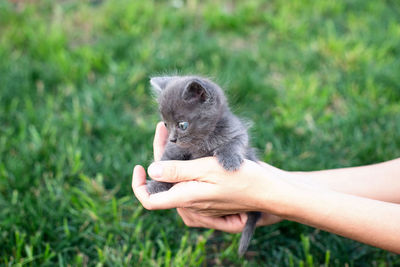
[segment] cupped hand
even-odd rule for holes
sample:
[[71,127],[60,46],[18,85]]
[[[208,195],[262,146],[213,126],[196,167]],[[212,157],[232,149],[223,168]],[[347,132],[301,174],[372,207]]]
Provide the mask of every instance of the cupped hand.
[[[145,208],[152,209],[167,209],[179,207],[196,209],[200,214],[211,216],[221,216],[238,212],[244,212],[258,210],[260,208],[258,201],[268,194],[267,189],[271,188],[271,183],[270,179],[264,179],[263,168],[255,162],[245,160],[238,171],[232,172],[228,172],[220,166],[216,158],[212,157],[207,157],[194,160],[182,161],[160,161],[152,163],[148,169],[149,176],[155,180],[163,182],[176,183],[170,190],[151,195],[146,191],[144,182],[137,187],[135,191],[137,197],[141,201]],[[134,182],[134,186],[138,184]]]
[[[229,232],[240,232],[243,228],[247,219],[246,211],[257,210],[257,200],[255,196],[266,193],[261,189],[268,184],[262,177],[261,173],[268,171],[272,174],[277,173],[273,167],[265,164],[264,167],[247,160],[239,171],[233,173],[225,171],[214,158],[204,158],[193,161],[180,162],[176,161],[155,162],[149,168],[149,175],[156,180],[178,183],[168,191],[152,195],[149,195],[146,189],[146,174],[142,166],[135,166],[133,176],[132,187],[136,196],[146,209],[163,209],[176,207],[185,224],[192,227],[200,227],[211,228]],[[163,123],[158,123],[153,144],[155,161],[159,160],[164,150],[168,134]],[[257,225],[269,225],[280,221],[280,217],[264,212]]]

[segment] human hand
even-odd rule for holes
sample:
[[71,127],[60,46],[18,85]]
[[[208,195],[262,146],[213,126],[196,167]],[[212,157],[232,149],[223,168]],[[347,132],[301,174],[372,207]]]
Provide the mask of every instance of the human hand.
[[[181,207],[176,209],[186,225],[193,227],[200,227],[211,228],[229,232],[240,232],[243,228],[247,219],[247,214],[244,212],[240,213],[236,210],[220,211],[222,210],[212,211],[210,209],[202,210],[195,207],[189,207]],[[157,126],[153,144],[154,153],[154,157],[156,161],[160,159],[163,153],[165,145],[166,144],[168,135],[167,130],[161,121]],[[142,192],[141,196],[147,197],[145,193],[145,173],[143,167],[136,167],[134,172],[133,185],[134,192],[138,195]],[[256,225],[269,225],[280,221],[282,219],[277,216],[264,212]],[[264,167],[268,169],[274,168],[264,163]],[[154,207],[147,207],[151,209],[156,209],[161,207]],[[147,198],[152,198],[152,195]],[[142,198],[138,197],[139,201]],[[139,183],[135,183],[136,180]],[[135,192],[139,191],[138,194]]]
[[[217,217],[212,217],[199,214],[198,212],[189,208],[177,208],[178,213],[181,217],[185,224],[190,227],[198,227],[214,229],[219,230],[226,232],[233,233],[237,233],[242,232],[243,229],[247,220],[247,213],[240,213],[228,215]],[[260,218],[257,222],[257,226],[265,226],[277,223],[283,220],[279,217],[270,213],[263,212]]]

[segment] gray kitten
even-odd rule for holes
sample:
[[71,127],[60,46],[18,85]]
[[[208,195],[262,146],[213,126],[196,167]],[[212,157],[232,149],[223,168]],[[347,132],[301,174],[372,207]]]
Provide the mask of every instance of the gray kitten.
[[[188,160],[210,156],[215,156],[223,167],[229,171],[237,171],[245,158],[253,161],[257,161],[254,150],[249,145],[247,130],[241,121],[231,113],[222,89],[210,80],[195,76],[170,76],[168,77],[154,77],[149,81],[157,94],[160,112],[169,134],[169,140],[161,160]],[[255,225],[261,214],[260,212],[249,212],[247,221],[241,236],[239,247],[239,255],[243,255],[247,249],[255,229]],[[147,190],[152,194],[168,190],[173,184],[150,180],[147,184]]]

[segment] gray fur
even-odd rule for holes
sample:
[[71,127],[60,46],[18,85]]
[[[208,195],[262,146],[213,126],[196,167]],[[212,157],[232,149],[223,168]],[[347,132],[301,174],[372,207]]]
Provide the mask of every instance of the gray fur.
[[[241,120],[231,113],[224,94],[220,87],[208,79],[196,76],[167,76],[165,77],[155,77],[151,79],[151,83],[157,95],[161,116],[167,125],[169,140],[161,160],[187,160],[210,156],[215,156],[223,167],[229,171],[237,171],[245,158],[254,161],[258,161],[254,151],[249,145],[249,140],[247,130]],[[242,234],[239,246],[239,254],[243,255],[247,249],[254,231],[256,222],[260,216],[260,212],[249,212],[247,222]],[[150,194],[166,191],[174,185],[170,183],[162,183],[154,181],[148,181],[147,188]],[[189,127],[184,131],[178,128],[178,122],[189,122]]]

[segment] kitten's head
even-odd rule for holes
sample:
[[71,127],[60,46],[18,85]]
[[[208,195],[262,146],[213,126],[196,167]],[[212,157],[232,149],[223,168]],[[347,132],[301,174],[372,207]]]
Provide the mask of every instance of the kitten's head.
[[227,108],[225,96],[219,86],[207,79],[195,76],[165,76],[163,77],[155,77],[151,78],[150,82],[157,95],[157,98],[161,115],[167,127],[169,134],[169,141],[175,143],[179,146],[188,148],[192,146],[196,146],[207,140],[207,138],[214,130],[219,119],[226,108]]

